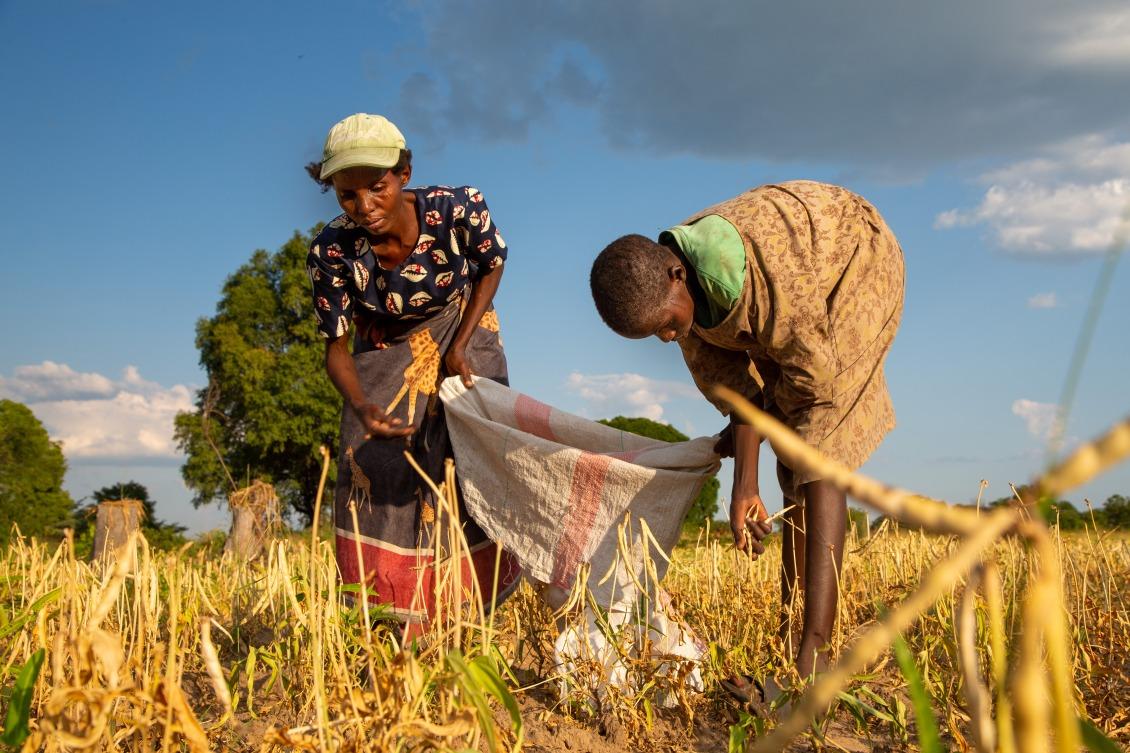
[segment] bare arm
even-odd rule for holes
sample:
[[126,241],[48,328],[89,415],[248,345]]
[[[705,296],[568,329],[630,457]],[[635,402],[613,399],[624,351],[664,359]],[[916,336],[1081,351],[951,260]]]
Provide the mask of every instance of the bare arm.
[[471,379],[472,373],[466,358],[466,346],[484,314],[490,306],[499,287],[504,267],[500,265],[483,273],[473,285],[471,295],[458,329],[445,357],[445,364],[449,373],[460,376],[465,387],[471,388],[473,384]]
[[762,439],[750,425],[743,422],[735,415],[730,415],[734,449],[735,468],[730,507],[730,522],[736,547],[748,552],[754,558],[764,552],[764,547],[760,542],[771,530],[771,526],[764,521],[768,516],[760,496],[758,470],[760,444]]
[[368,402],[360,385],[353,359],[348,348],[349,332],[343,335],[327,342],[325,360],[326,372],[334,386],[357,416],[367,433],[366,438],[386,439],[411,435],[413,430],[412,426],[403,426],[400,419],[389,417],[380,406]]

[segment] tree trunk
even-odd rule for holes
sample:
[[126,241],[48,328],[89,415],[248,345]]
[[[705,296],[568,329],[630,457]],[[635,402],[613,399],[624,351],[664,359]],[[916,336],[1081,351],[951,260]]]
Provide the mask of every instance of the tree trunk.
[[98,504],[92,560],[96,562],[112,560],[118,556],[127,543],[132,532],[139,531],[141,521],[144,516],[144,504],[137,500],[124,499],[126,500],[107,500]]
[[232,524],[225,547],[224,552],[242,560],[251,560],[261,555],[265,546],[281,525],[278,499],[272,485],[257,480],[250,486],[232,494],[228,502],[232,512]]

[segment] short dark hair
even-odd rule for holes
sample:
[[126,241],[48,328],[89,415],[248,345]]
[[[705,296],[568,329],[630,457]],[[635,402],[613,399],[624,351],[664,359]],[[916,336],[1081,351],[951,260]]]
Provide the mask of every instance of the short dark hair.
[[[323,193],[327,192],[333,188],[333,184],[331,178],[324,179],[320,178],[323,161],[309,162],[305,167],[307,173],[315,182],[319,184]],[[401,149],[399,158],[397,163],[392,167],[379,173],[378,180],[384,176],[385,172],[391,171],[394,175],[400,175],[411,165],[412,153],[410,149]]]
[[595,305],[600,316],[610,328],[620,334],[636,334],[641,326],[647,325],[657,309],[666,301],[669,291],[666,263],[671,253],[667,248],[642,235],[631,234],[620,237],[608,245],[594,260],[590,276],[590,285]]

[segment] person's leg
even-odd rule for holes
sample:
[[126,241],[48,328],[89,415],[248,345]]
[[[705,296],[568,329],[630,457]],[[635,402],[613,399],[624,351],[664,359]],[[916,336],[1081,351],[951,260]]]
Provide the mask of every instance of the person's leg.
[[797,638],[792,619],[794,598],[796,598],[798,582],[803,585],[805,552],[804,539],[804,510],[802,500],[794,485],[794,477],[792,471],[778,460],[777,465],[777,475],[783,497],[783,506],[790,509],[784,515],[782,521],[781,609],[778,634],[782,641],[790,652],[795,648]]
[[802,633],[797,655],[797,669],[802,677],[810,676],[814,670],[823,670],[827,663],[826,648],[831,639],[838,605],[838,581],[843,555],[847,514],[845,492],[822,480],[803,484],[800,490],[804,503],[805,540],[804,569],[800,582],[803,586],[804,615]]

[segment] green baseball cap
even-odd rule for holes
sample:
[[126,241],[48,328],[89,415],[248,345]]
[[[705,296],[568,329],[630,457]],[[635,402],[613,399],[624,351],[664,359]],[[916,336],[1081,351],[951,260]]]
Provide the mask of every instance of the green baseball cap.
[[399,161],[401,150],[406,148],[405,138],[398,128],[383,116],[364,113],[357,113],[340,121],[330,129],[325,142],[320,178],[324,180],[342,169],[360,166],[391,168]]

